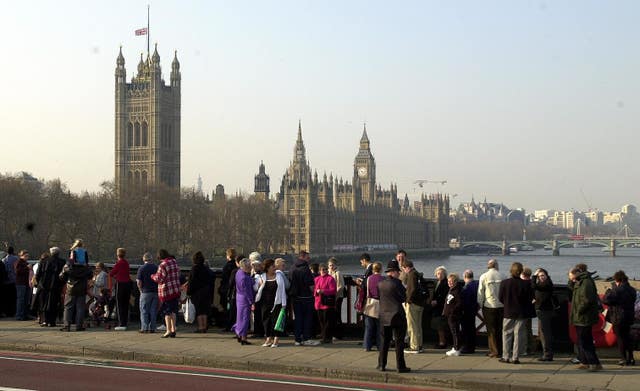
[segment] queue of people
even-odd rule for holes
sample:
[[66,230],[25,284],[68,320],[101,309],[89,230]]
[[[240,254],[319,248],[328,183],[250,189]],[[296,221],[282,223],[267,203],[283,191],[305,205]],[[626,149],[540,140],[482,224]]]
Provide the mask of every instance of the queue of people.
[[[460,274],[450,273],[441,265],[434,270],[435,286],[427,291],[424,278],[401,249],[385,268],[365,252],[359,259],[365,273],[353,281],[359,289],[354,309],[362,315],[364,326],[363,347],[365,351],[378,350],[378,370],[386,371],[388,350],[395,345],[397,372],[410,372],[404,361],[404,354],[418,354],[424,351],[423,313],[428,311],[431,327],[437,336],[434,349],[448,349],[444,355],[451,357],[476,353],[476,317],[486,325],[488,344],[487,356],[503,363],[520,364],[520,357],[533,353],[532,319],[537,318],[541,355],[537,361],[553,361],[553,318],[559,306],[549,274],[544,268],[533,271],[519,262],[512,262],[507,279],[503,275],[495,258],[487,261],[487,269],[476,281],[472,270],[466,269]],[[71,246],[68,260],[64,260],[58,247],[51,247],[33,267],[28,265],[29,253],[22,249],[16,256],[10,247],[0,269],[3,298],[0,303],[0,312],[15,315],[17,320],[29,319],[29,304],[42,327],[56,327],[59,310],[63,308],[62,332],[85,330],[87,307],[93,321],[106,323],[115,318],[115,331],[127,331],[132,290],[136,286],[140,294],[140,333],[154,333],[162,328],[162,338],[175,338],[179,306],[188,298],[195,311],[196,333],[207,333],[214,292],[214,276],[201,251],[193,254],[191,271],[186,279],[182,279],[176,259],[165,249],[158,250],[155,260],[151,253],[145,253],[133,285],[124,247],[116,250],[116,262],[109,272],[101,261],[91,271],[88,253],[79,239]],[[225,320],[224,330],[233,332],[240,345],[252,345],[248,338],[251,328],[255,337],[264,338],[263,347],[277,348],[285,334],[285,323],[293,320],[294,346],[309,346],[332,343],[339,335],[337,326],[341,323],[341,306],[347,290],[336,259],[331,257],[326,264],[310,264],[309,254],[303,250],[286,275],[286,261],[281,258],[264,260],[256,251],[245,257],[228,248],[218,292]],[[614,273],[612,287],[599,299],[592,274],[584,264],[578,264],[568,272],[571,295],[570,325],[575,330],[578,368],[593,371],[602,370],[594,345],[592,326],[598,322],[603,303],[608,305],[607,320],[613,325],[621,358],[618,365],[635,365],[630,329],[635,317],[636,292],[623,271]],[[164,321],[163,327],[155,325],[159,314]],[[108,276],[115,280],[113,297]]]

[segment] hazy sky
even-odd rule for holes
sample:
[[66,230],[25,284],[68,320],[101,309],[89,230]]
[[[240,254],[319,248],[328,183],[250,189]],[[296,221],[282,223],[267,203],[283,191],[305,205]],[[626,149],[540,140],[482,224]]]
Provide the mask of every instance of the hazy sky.
[[[279,190],[280,180],[293,155],[298,119],[302,119],[303,136],[312,168],[352,179],[353,163],[365,120],[377,166],[378,181],[385,187],[397,182],[399,192],[417,198],[416,179],[447,180],[446,186],[428,185],[425,190],[457,194],[454,204],[474,197],[530,210],[547,208],[588,209],[580,188],[594,208],[617,211],[623,203],[639,203],[638,130],[640,119],[640,24],[640,1],[303,1],[151,1],[151,43],[158,43],[164,77],[168,81],[173,50],[177,48],[182,72],[182,186],[193,186],[201,173],[207,192],[221,182],[229,193],[253,190],[253,178],[262,159],[271,178],[272,194]],[[114,72],[118,46],[122,43],[129,80],[133,75],[141,52],[147,47],[145,37],[134,37],[134,30],[146,26],[146,1],[12,2],[4,5],[0,17],[2,44],[0,103],[0,133],[3,143],[0,172],[28,171],[40,178],[62,178],[73,191],[97,190],[100,182],[114,177]]]

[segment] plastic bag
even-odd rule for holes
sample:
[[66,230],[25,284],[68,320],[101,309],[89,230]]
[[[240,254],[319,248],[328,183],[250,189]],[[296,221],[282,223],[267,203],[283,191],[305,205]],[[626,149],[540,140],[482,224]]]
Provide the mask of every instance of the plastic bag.
[[274,327],[274,330],[280,332],[284,332],[285,327],[286,315],[286,310],[285,308],[281,308],[280,312],[277,319],[276,323]]
[[182,306],[183,313],[184,315],[184,319],[186,323],[193,323],[195,320],[196,316],[196,312],[195,307],[192,302],[190,298],[188,298],[186,302]]

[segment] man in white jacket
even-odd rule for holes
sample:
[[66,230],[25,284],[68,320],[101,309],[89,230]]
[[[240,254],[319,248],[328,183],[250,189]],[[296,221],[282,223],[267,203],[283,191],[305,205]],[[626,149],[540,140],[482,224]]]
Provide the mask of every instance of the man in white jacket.
[[502,337],[503,309],[503,305],[498,298],[500,286],[503,277],[498,270],[498,262],[494,259],[490,259],[487,264],[488,271],[480,276],[477,299],[482,312],[487,331],[489,352],[487,355],[492,358],[501,357]]

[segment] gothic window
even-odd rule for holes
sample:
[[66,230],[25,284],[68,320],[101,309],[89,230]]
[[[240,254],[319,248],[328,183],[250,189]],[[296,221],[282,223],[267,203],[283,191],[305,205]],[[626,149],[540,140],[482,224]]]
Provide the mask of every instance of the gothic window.
[[295,209],[295,199],[292,197],[288,199],[288,209]]
[[301,216],[300,221],[300,228],[304,229],[305,227],[306,229],[306,218],[305,216]]
[[148,126],[146,121],[142,123],[142,134],[141,139],[142,137],[141,145],[144,147],[148,146]]
[[141,177],[141,181],[142,185],[146,186],[148,181],[148,174],[146,170],[143,170],[142,173]]
[[295,234],[291,234],[290,237],[290,245],[294,246],[296,242],[295,240],[296,236]]
[[141,181],[141,176],[140,171],[136,170],[135,173],[135,185],[140,185]]
[[133,184],[133,175],[132,171],[128,171],[127,176],[127,180],[130,185]]
[[129,122],[127,125],[127,145],[128,147],[132,147],[133,145],[133,125]]
[[306,201],[303,196],[302,198],[301,196],[300,201],[299,209],[305,209],[306,205]]
[[138,147],[139,145],[140,147],[140,123],[136,122],[134,126],[134,146]]
[[300,245],[304,245],[306,244],[305,235],[301,235],[300,238]]
[[291,228],[295,228],[295,217],[293,216],[289,216],[288,222],[290,230]]

